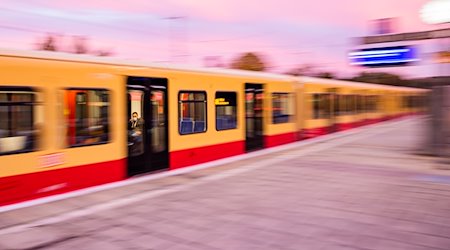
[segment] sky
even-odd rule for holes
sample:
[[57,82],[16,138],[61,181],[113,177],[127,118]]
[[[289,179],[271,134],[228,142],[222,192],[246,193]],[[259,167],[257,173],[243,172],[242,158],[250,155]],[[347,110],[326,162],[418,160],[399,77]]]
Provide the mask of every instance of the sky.
[[[354,38],[373,34],[371,20],[383,18],[395,18],[395,31],[400,32],[424,31],[439,28],[438,26],[425,24],[420,17],[420,10],[428,0],[257,0],[129,0],[125,1],[101,0],[90,1],[70,0],[1,0],[0,11],[0,48],[7,48],[31,50],[48,33],[58,34],[61,49],[70,50],[74,35],[87,37],[90,50],[105,50],[112,51],[114,57],[155,62],[170,62],[204,66],[206,57],[211,62],[229,65],[234,58],[243,53],[254,52],[261,56],[268,65],[271,72],[281,73],[298,66],[311,65],[318,71],[329,71],[340,77],[351,77],[364,69],[349,65],[346,54],[357,45]],[[407,77],[415,77],[414,73],[404,70],[400,73]]]

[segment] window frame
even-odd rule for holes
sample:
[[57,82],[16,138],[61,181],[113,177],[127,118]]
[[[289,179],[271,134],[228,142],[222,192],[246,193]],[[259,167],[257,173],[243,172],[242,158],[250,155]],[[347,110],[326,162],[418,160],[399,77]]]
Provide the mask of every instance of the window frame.
[[347,116],[354,115],[355,111],[355,99],[356,99],[354,94],[342,94],[341,97],[342,102],[340,104],[340,116]]
[[[332,94],[328,92],[311,92],[310,94],[309,92],[311,102],[311,106],[312,114],[310,118],[312,120],[330,119],[332,116],[332,112],[334,107],[331,106],[332,103],[330,99]],[[323,106],[324,108],[326,103],[328,107],[328,109],[327,110],[323,110]],[[317,103],[317,113],[316,111],[314,103]],[[319,97],[317,99],[317,101],[315,97]],[[325,112],[320,112],[322,111],[327,111]],[[323,102],[327,101],[327,103]]]
[[[208,99],[207,92],[203,90],[179,90],[178,95],[178,115],[177,122],[178,128],[177,130],[179,135],[184,136],[184,135],[188,135],[206,133],[208,129]],[[181,115],[181,105],[183,102],[194,103],[204,103],[205,107],[205,127],[204,131],[188,133],[181,133],[181,128],[180,124],[181,120],[180,121]],[[182,101],[181,98],[181,94],[185,94],[183,93],[191,93],[196,94],[200,93],[205,95],[204,101],[197,100],[187,101]]]
[[[1,86],[0,91],[11,92],[32,92],[32,101],[9,102],[8,99],[5,103],[0,101],[0,106],[10,107],[13,106],[31,106],[31,114],[32,120],[31,120],[33,132],[35,129],[35,107],[41,104],[43,109],[43,103],[45,102],[41,102],[35,101],[38,93],[44,94],[38,90],[39,89],[34,87],[18,86]],[[0,157],[3,156],[21,154],[39,151],[38,147],[40,138],[35,138],[32,142],[32,147],[29,149],[23,149],[14,151],[4,152],[5,153],[0,152]],[[8,109],[8,121],[11,122],[12,112]],[[9,128],[9,123],[8,126]],[[10,137],[12,136],[7,136]],[[44,112],[45,115],[45,111]]]
[[[280,124],[291,123],[293,118],[295,115],[295,99],[294,94],[296,93],[290,92],[272,92],[271,95],[272,103],[271,101],[272,106],[272,110],[271,114],[272,118],[272,124]],[[275,121],[275,117],[273,113],[274,109],[274,95],[286,95],[288,103],[288,105],[291,105],[292,110],[294,110],[293,114],[287,114],[288,118],[288,120],[286,121],[277,122]]]
[[366,110],[366,95],[362,94],[358,94],[357,96],[356,105],[356,113],[358,114],[362,114],[367,113]]
[[[108,125],[107,129],[107,133],[108,137],[106,141],[95,142],[87,144],[75,144],[71,145],[67,140],[68,134],[67,136],[69,125],[67,122],[68,118],[63,113],[63,118],[66,124],[65,125],[65,148],[75,148],[92,146],[103,145],[111,143],[111,130],[112,132],[111,125],[111,121],[110,123],[111,117],[111,95],[112,91],[110,89],[104,88],[94,88],[86,87],[88,88],[78,87],[69,87],[71,88],[66,88],[62,89],[62,90],[65,95],[65,91],[74,91],[78,90],[85,91],[107,91],[108,93],[108,106],[107,125]],[[63,103],[63,109],[67,108],[65,107],[66,103]],[[88,105],[89,99],[87,97],[86,101]]]
[[[311,107],[312,113],[311,118],[312,120],[319,119],[320,119],[320,93],[312,93],[310,94],[311,98]],[[317,105],[317,109],[316,107]]]
[[377,113],[379,111],[378,104],[378,95],[367,95],[366,98],[366,112],[369,113]]
[[343,114],[341,107],[341,105],[343,102],[343,94],[335,93],[333,93],[332,96],[333,96],[332,111],[332,116],[342,116]]
[[[217,106],[214,101],[215,111],[215,127],[216,131],[224,131],[236,129],[238,128],[238,95],[237,91],[216,91],[215,94],[215,99],[214,99],[215,101],[217,97],[217,93],[229,93],[227,94],[233,93],[235,96],[235,118],[235,127],[231,128],[222,129],[218,129],[217,116],[217,110],[218,106]],[[231,106],[229,105],[222,105],[225,106]]]

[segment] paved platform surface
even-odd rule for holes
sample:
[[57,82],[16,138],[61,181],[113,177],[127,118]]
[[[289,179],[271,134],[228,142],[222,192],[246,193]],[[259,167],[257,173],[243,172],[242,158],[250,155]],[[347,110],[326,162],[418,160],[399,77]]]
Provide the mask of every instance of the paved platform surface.
[[198,249],[334,249],[377,249],[384,250],[395,249],[416,250],[435,249],[450,250],[450,170],[442,170],[446,163],[437,163],[436,159],[415,154],[424,139],[424,118],[409,118],[398,121],[392,121],[344,133],[329,139],[323,139],[297,144],[289,149],[202,170],[146,181],[40,205],[0,213],[0,249],[96,249],[177,249],[181,250]]

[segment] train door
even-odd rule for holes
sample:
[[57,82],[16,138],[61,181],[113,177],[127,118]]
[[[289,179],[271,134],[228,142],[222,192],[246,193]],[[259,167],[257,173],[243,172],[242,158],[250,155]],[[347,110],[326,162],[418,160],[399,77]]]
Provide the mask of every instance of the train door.
[[128,120],[128,175],[130,176],[157,170],[168,168],[169,164],[168,147],[168,125],[167,114],[168,108],[167,103],[167,79],[156,78],[128,77],[127,84],[128,108],[127,110]]
[[263,84],[254,84],[246,83],[245,86],[246,120],[245,124],[246,130],[246,151],[250,151],[260,149],[264,147],[263,142]]

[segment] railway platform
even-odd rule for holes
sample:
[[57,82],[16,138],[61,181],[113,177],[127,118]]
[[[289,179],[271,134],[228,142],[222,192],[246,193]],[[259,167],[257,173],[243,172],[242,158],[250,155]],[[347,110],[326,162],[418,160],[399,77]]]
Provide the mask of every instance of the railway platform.
[[450,249],[450,172],[446,163],[417,153],[425,142],[425,117],[410,117],[385,122],[247,154],[170,172],[161,172],[57,196],[9,206],[0,207],[0,249],[109,249],[167,249],[171,250],[208,249],[285,249],[289,250],[308,249],[374,249],[443,250]]

